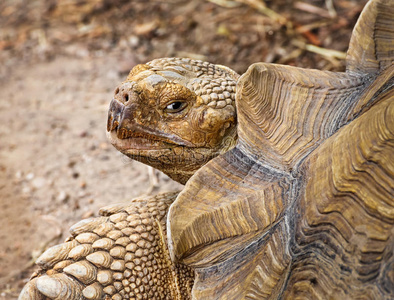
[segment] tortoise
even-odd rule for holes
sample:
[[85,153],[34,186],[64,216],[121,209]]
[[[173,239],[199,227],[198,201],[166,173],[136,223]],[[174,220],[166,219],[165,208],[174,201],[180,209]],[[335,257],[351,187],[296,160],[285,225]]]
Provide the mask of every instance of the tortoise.
[[394,62],[394,0],[371,0],[364,9],[354,29],[347,56],[347,68],[345,73],[301,69],[295,67],[263,63],[253,64],[241,77],[227,67],[187,59],[167,58],[136,66],[116,91],[110,106],[108,121],[108,135],[114,146],[127,155],[162,170],[172,178],[186,185],[182,191],[135,199],[128,203],[111,205],[100,210],[101,217],[84,220],[71,227],[71,237],[64,243],[48,249],[36,262],[41,268],[22,290],[19,299],[332,299],[388,299],[394,296],[394,159]]

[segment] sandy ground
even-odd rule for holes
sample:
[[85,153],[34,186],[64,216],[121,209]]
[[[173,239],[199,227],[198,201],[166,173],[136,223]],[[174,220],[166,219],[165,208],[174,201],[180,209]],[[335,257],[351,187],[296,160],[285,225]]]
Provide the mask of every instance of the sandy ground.
[[[83,218],[97,215],[98,209],[110,203],[125,201],[149,191],[150,185],[146,166],[122,156],[106,141],[105,132],[107,110],[114,88],[122,79],[113,68],[118,58],[108,57],[82,60],[60,57],[50,62],[37,64],[16,71],[1,88],[0,117],[2,121],[0,125],[1,144],[0,149],[0,241],[0,272],[1,284],[5,285],[4,299],[15,296],[23,281],[19,281],[20,284],[7,286],[13,280],[28,278],[32,259],[36,258],[46,247],[61,242],[67,235],[67,229],[74,223]],[[161,175],[160,186],[155,192],[175,189],[182,186]]]
[[146,166],[122,156],[105,139],[107,109],[115,89],[135,64],[166,56],[182,56],[205,59],[215,63],[226,64],[242,74],[252,62],[263,61],[332,70],[344,70],[344,60],[334,57],[323,57],[304,50],[301,43],[315,44],[319,47],[346,51],[352,27],[365,1],[334,1],[337,17],[330,16],[327,1],[315,0],[302,2],[283,0],[267,3],[280,14],[293,22],[296,32],[261,14],[256,8],[240,4],[236,1],[203,1],[143,1],[69,0],[65,1],[47,0],[5,0],[0,6],[0,252],[0,300],[16,299],[19,292],[35,268],[33,262],[46,248],[63,241],[68,235],[68,228],[81,219],[97,215],[99,208],[108,204],[126,201],[148,192],[154,193],[183,188],[163,174],[159,174],[159,186],[150,192],[151,185]]

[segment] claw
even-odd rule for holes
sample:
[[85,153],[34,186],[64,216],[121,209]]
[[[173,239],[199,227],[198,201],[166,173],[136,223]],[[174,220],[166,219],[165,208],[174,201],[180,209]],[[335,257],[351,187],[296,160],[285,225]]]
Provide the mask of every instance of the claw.
[[72,264],[63,269],[63,273],[64,272],[75,277],[76,279],[84,284],[90,284],[96,279],[97,273],[97,268],[87,261],[83,260]]
[[106,217],[98,217],[96,218],[91,218],[82,220],[77,223],[70,228],[70,233],[74,236],[78,235],[78,234],[86,232],[90,232],[101,224],[107,222],[108,218]]
[[42,294],[39,291],[36,286],[36,282],[37,278],[34,278],[34,279],[30,281],[25,285],[18,298],[18,300],[45,300],[46,297]]
[[69,242],[68,242],[58,245],[52,247],[48,249],[36,260],[36,264],[46,269],[52,268],[55,264],[61,261],[66,260],[68,255],[71,250],[79,244],[77,241],[73,240]]
[[47,297],[53,300],[82,300],[82,287],[80,284],[63,273],[59,273],[50,276],[46,275],[41,276],[36,279],[36,284],[37,290]]

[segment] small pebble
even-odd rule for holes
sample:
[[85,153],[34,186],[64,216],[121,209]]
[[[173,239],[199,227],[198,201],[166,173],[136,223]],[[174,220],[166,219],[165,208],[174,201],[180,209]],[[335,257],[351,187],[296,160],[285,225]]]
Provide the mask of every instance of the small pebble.
[[28,173],[26,176],[26,180],[30,180],[29,181],[33,179],[34,177],[34,173]]
[[34,188],[39,189],[45,186],[47,182],[45,178],[41,177],[36,177],[38,178],[34,178],[31,183]]
[[66,202],[68,201],[70,197],[69,194],[68,194],[64,191],[60,191],[57,197],[57,200],[60,202]]

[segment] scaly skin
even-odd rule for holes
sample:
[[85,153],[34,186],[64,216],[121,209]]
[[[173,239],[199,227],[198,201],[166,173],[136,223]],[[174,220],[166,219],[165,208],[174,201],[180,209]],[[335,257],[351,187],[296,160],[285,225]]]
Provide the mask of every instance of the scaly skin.
[[[235,87],[239,75],[226,67],[188,59],[166,58],[153,61],[133,68],[126,80],[117,88],[109,109],[107,131],[108,138],[117,149],[128,156],[159,169],[175,180],[183,184],[202,166],[212,158],[231,149],[236,143],[236,132]],[[64,243],[48,249],[36,262],[42,268],[33,275],[20,294],[19,299],[151,299],[190,299],[194,278],[194,271],[190,267],[172,262],[167,249],[166,222],[168,208],[177,196],[176,192],[134,200],[126,204],[108,206],[100,211],[101,217],[81,221],[70,229],[72,236]]]
[[[102,210],[101,217],[82,221],[71,229],[72,237],[65,243],[49,249],[36,261],[42,268],[23,290],[19,299],[203,299],[390,299],[393,293],[393,217],[391,188],[393,184],[393,93],[393,0],[371,0],[361,15],[350,43],[346,74],[259,63],[251,66],[238,83],[237,97],[239,141],[236,148],[212,161],[194,176],[181,194],[163,194],[147,199],[137,199],[127,204],[110,206]],[[209,159],[231,148],[235,139],[235,117],[234,98],[236,74],[227,68],[184,59],[162,59],[134,68],[126,81],[117,90],[110,109],[108,124],[109,137],[114,145],[125,154],[160,169],[182,184]]]
[[107,206],[100,210],[101,217],[83,220],[73,226],[70,230],[72,236],[64,243],[50,248],[39,257],[36,262],[41,268],[31,279],[20,294],[19,299],[60,299],[64,300],[91,299],[190,299],[194,278],[194,271],[189,267],[174,263],[170,260],[166,242],[166,220],[167,210],[178,194],[178,192],[158,194],[152,197],[135,199],[128,203]]
[[203,165],[214,157],[229,150],[235,145],[236,139],[235,125],[236,121],[235,98],[236,79],[240,76],[230,69],[226,67],[188,59],[170,58],[154,60],[146,64],[134,67],[125,81],[116,89],[114,98],[111,103],[108,117],[107,134],[110,141],[118,150],[131,158],[142,162],[162,171],[175,180],[183,184]]

